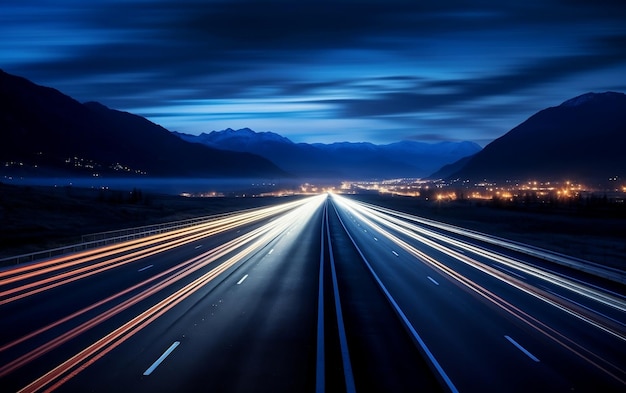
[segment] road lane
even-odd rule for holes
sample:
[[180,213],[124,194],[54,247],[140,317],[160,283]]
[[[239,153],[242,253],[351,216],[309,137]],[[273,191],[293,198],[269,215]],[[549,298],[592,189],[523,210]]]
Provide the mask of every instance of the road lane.
[[[208,389],[218,391],[310,391],[314,385],[315,343],[315,330],[317,291],[317,277],[321,210],[310,211],[310,216],[290,221],[289,232],[285,229],[255,253],[243,261],[220,281],[191,296],[170,312],[133,337],[100,363],[93,365],[63,386],[61,390],[74,391],[90,385],[92,378],[114,369],[113,379],[95,391],[106,391],[124,389],[132,391],[200,391]],[[143,372],[174,340],[181,343],[151,375],[143,376]],[[137,348],[142,348],[142,352],[132,355]],[[124,363],[123,367],[117,366],[120,358]],[[245,274],[246,280],[237,285]]]
[[399,392],[404,391],[440,391],[441,387],[424,359],[412,341],[410,336],[371,275],[343,227],[333,206],[329,210],[329,223],[336,265],[338,286],[345,312],[345,322],[357,391]]
[[[624,386],[624,349],[623,330],[610,326],[607,331],[590,324],[569,312],[511,285],[511,279],[502,280],[496,275],[459,262],[460,256],[442,252],[440,246],[430,247],[427,242],[409,241],[387,222],[384,229],[366,217],[367,212],[359,207],[348,208],[347,202],[341,210],[347,210],[346,221],[352,224],[351,232],[376,264],[376,269],[414,321],[434,347],[433,352],[443,354],[442,363],[461,391],[469,389],[510,390],[512,385],[521,391],[526,390],[595,389],[602,387],[611,391]],[[513,337],[533,336],[528,340],[536,345],[537,351],[546,351],[551,361],[541,369],[515,359],[508,348],[502,346],[502,338],[506,335]],[[413,255],[388,256],[389,245],[383,242],[383,247],[372,246],[381,242],[371,242],[371,236],[364,236],[364,226],[378,238],[388,238]],[[424,286],[420,277],[431,277],[447,289],[447,293],[433,293],[434,285]],[[624,305],[619,298],[612,298],[618,308]],[[589,329],[596,330],[589,335]]]
[[[0,341],[0,385],[7,391],[51,389],[62,391],[357,391],[362,390],[395,391],[562,391],[623,391],[625,385],[625,298],[622,286],[604,288],[600,282],[546,267],[537,254],[506,246],[503,239],[486,241],[478,235],[467,236],[407,215],[352,202],[341,197],[323,195],[269,210],[233,214],[195,228],[25,266],[0,272],[0,327],[4,334]],[[415,330],[452,384],[441,383],[429,365],[428,354],[416,347],[407,330]],[[376,276],[372,275],[360,253],[366,258]],[[403,315],[409,325],[403,324],[397,315]]]
[[[41,294],[35,294],[19,300],[13,300],[4,307],[14,307],[7,313],[14,320],[19,320],[23,323],[18,326],[4,326],[4,331],[14,333],[6,338],[0,354],[3,360],[0,370],[1,377],[19,386],[19,378],[30,378],[42,369],[41,363],[48,364],[63,356],[57,353],[47,354],[63,345],[76,347],[75,340],[80,339],[84,342],[90,342],[107,330],[136,314],[138,310],[164,296],[170,296],[184,289],[184,280],[196,280],[205,268],[221,263],[219,258],[227,257],[248,243],[253,242],[253,248],[258,248],[275,236],[277,220],[282,220],[281,226],[289,225],[296,217],[291,217],[295,207],[290,204],[281,209],[283,214],[267,223],[266,228],[260,227],[252,231],[245,231],[232,241],[230,246],[226,243],[191,259],[181,261],[175,256],[186,255],[180,247],[161,255],[171,267],[162,271],[155,270],[152,275],[140,283],[127,287],[122,292],[116,293],[113,302],[110,296],[105,298],[110,292],[92,289],[106,289],[107,285],[85,285],[83,280],[82,292],[63,292],[64,296],[51,296],[45,297],[47,304],[42,310],[43,314],[33,314],[33,308],[23,306],[25,302],[36,303]],[[103,282],[114,287],[121,282],[130,283],[124,278],[131,277],[130,282],[137,280],[137,269],[122,269],[115,277],[107,277]],[[74,293],[88,293],[91,301],[101,296],[99,300],[75,314],[73,297]],[[30,377],[24,377],[25,372],[19,369],[28,363],[33,363],[33,372]],[[51,290],[59,292],[63,289],[70,289],[79,282],[72,282]],[[67,316],[60,319],[51,326],[45,324],[52,318],[59,318],[59,313],[67,312]],[[21,334],[26,340],[13,345],[17,341],[12,339]],[[106,271],[97,275],[101,279],[112,271]],[[40,329],[35,328],[40,320],[45,321]],[[34,272],[29,265],[29,269],[19,269],[20,273],[24,271]],[[265,221],[277,215],[265,216]],[[260,241],[256,238],[261,235],[266,237]],[[254,250],[246,249],[243,256]],[[49,338],[59,334],[53,341]],[[49,316],[49,318],[40,318],[41,315]],[[300,208],[306,204],[299,203]],[[68,325],[68,317],[72,323]],[[33,333],[37,334],[33,337],[29,337]]]

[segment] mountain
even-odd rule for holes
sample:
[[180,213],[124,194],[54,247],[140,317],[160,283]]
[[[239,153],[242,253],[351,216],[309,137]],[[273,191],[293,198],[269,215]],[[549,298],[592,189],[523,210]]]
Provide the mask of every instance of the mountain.
[[11,75],[0,70],[0,129],[1,133],[0,158],[3,173],[26,173],[43,176],[62,173],[87,174],[146,174],[150,176],[204,177],[276,177],[286,174],[268,160],[254,154],[226,151],[183,141],[164,128],[136,115],[111,109],[101,104],[93,102],[82,104],[52,88],[39,86],[23,78]]
[[626,178],[626,94],[613,92],[605,93],[588,93],[566,101],[559,106],[548,108],[537,113],[501,137],[488,144],[484,149],[473,156],[458,170],[448,176],[447,179],[492,180],[563,180],[600,181],[616,176]]
[[468,156],[460,159],[450,164],[445,165],[438,170],[434,173],[430,175],[425,178],[427,180],[431,180],[446,179],[458,172],[470,161],[473,156]]
[[406,177],[421,177],[448,163],[477,152],[481,147],[471,142],[445,142],[430,144],[413,141],[405,141],[384,145],[377,145],[370,143],[353,143],[345,142],[329,144],[315,143],[316,144],[296,143],[273,132],[257,132],[245,128],[238,130],[229,129],[196,135],[174,133],[182,139],[212,147],[242,152],[254,152],[270,160],[287,171],[302,177],[317,178],[340,178],[356,180],[364,179]]

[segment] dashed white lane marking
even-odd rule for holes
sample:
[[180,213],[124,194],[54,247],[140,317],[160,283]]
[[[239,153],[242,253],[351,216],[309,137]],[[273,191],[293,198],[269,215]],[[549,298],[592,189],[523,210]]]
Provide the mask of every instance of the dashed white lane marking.
[[240,285],[248,276],[248,274],[244,275],[237,283],[237,285]]
[[429,276],[427,276],[428,279],[436,285],[438,286],[439,284],[436,280]]
[[534,361],[537,362],[541,361],[540,360],[509,336],[507,335],[503,336],[521,351]]
[[142,374],[145,376],[147,376],[151,374],[163,361],[168,356],[172,353],[172,352],[180,343],[179,341],[175,341],[154,363]]
[[138,272],[140,272],[144,271],[153,267],[153,265],[150,265],[146,266],[138,270]]
[[397,257],[400,255],[396,252],[392,250],[392,253]]
[[374,240],[377,241],[378,241],[378,238],[374,237]]
[[274,249],[271,249],[268,253],[268,255],[271,255],[273,253]]
[[194,248],[197,249],[198,249],[202,247],[204,245],[199,245]]

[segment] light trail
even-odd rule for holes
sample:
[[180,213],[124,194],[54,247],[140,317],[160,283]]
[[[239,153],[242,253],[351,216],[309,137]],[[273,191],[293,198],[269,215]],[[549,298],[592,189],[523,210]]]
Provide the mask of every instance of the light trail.
[[[623,296],[605,291],[601,291],[588,285],[584,285],[572,279],[530,265],[520,260],[506,256],[466,242],[446,236],[434,231],[398,219],[391,215],[379,213],[391,211],[380,207],[379,211],[366,209],[363,211],[367,211],[366,215],[379,217],[381,223],[392,222],[416,233],[420,233],[424,235],[482,256],[551,283],[622,311],[626,313],[626,303]],[[440,223],[439,228],[459,234],[459,228]],[[416,222],[419,218],[396,212],[396,215]],[[509,242],[500,238],[496,238],[498,246],[506,247]],[[515,243],[511,243],[516,251],[522,252],[523,248]],[[478,240],[485,241],[489,236],[480,233]],[[433,221],[428,220],[428,225],[435,226]],[[356,204],[362,203],[349,201]]]
[[[0,306],[30,296],[34,299],[47,290],[137,262],[124,272],[132,270],[132,285],[117,292],[110,290],[89,306],[57,315],[59,319],[44,326],[20,331],[21,337],[0,345],[0,355],[22,352],[0,365],[0,379],[14,373],[10,378],[16,378],[48,358],[47,354],[58,359],[63,350],[80,342],[84,346],[77,352],[69,353],[37,379],[22,382],[24,392],[53,391],[120,346],[167,313],[180,313],[190,301],[194,302],[236,271],[238,277],[231,282],[241,285],[251,272],[244,264],[253,257],[275,259],[286,257],[280,248],[273,249],[278,238],[284,239],[299,225],[320,225],[313,221],[323,204],[321,235],[322,239],[318,288],[318,333],[316,390],[325,390],[323,283],[326,241],[331,260],[326,275],[332,278],[338,325],[341,325],[341,308],[333,259],[326,194],[268,210],[264,209],[229,215],[195,227],[152,236],[17,268],[18,272],[0,271]],[[443,292],[458,291],[472,300],[487,304],[497,317],[523,330],[504,331],[498,336],[510,352],[509,342],[531,359],[540,359],[547,366],[551,359],[548,350],[536,345],[541,342],[560,353],[563,348],[621,383],[626,385],[626,374],[610,351],[606,360],[576,341],[536,314],[521,305],[521,295],[511,300],[500,292],[513,293],[504,283],[520,291],[527,300],[529,295],[601,330],[624,342],[626,338],[623,322],[611,318],[613,312],[626,310],[624,302],[620,297],[534,266],[526,266],[524,262],[473,244],[403,217],[372,208],[334,195],[332,199],[341,223],[379,285],[415,342],[423,343],[422,355],[435,357],[417,331],[421,333],[420,321],[408,319],[415,304],[403,297],[393,298],[401,287],[374,272],[383,262],[392,268],[401,264],[413,268],[427,266],[427,273],[416,279],[416,283],[437,296]],[[147,258],[186,245],[187,256],[199,249],[193,241],[221,234],[224,242],[214,247],[205,242],[202,254],[181,261],[161,272]],[[600,315],[577,296],[570,298],[561,295],[562,289],[572,291],[588,300],[613,308],[605,315]],[[338,332],[344,371],[351,368],[346,336]],[[381,259],[368,262],[356,242],[369,245],[364,251],[380,252]],[[438,375],[444,389],[457,391],[446,373]],[[531,284],[536,278],[551,288]],[[140,374],[155,359],[151,358],[141,367]],[[348,390],[354,390],[354,382],[345,380]],[[483,275],[493,287],[481,283]],[[45,338],[50,340],[41,345],[34,343]],[[543,302],[532,301],[545,311]],[[107,329],[104,337],[95,333]],[[156,268],[145,273],[137,274],[152,267]],[[596,335],[600,331],[587,329]],[[253,229],[243,227],[256,224]]]
[[531,295],[621,339],[626,342],[626,336],[620,328],[607,326],[603,320],[599,320],[593,316],[604,316],[600,313],[589,314],[589,309],[584,310],[544,290],[520,280],[466,255],[454,249],[442,245],[417,233],[421,233],[444,243],[459,247],[488,259],[522,271],[535,277],[575,292],[590,299],[615,308],[622,312],[626,312],[626,302],[611,295],[570,280],[565,277],[558,276],[535,267],[526,265],[521,261],[506,257],[502,255],[414,225],[379,212],[373,212],[366,207],[342,197],[332,196],[341,204],[352,210],[352,214],[371,225],[375,225],[371,220],[426,245]]
[[[510,266],[515,262],[514,268],[518,265],[524,266],[522,262],[509,259],[503,256],[445,236],[440,234],[417,227],[392,217],[387,217],[378,213],[372,213],[367,209],[361,209],[352,213],[371,225],[374,225],[365,215],[383,225],[431,247],[466,264],[564,311],[598,328],[615,336],[625,342],[626,337],[621,329],[609,326],[591,317],[580,308],[544,290],[526,283],[499,271],[494,268],[469,257],[455,250],[441,245],[427,238],[416,234],[415,232],[426,232],[433,237],[443,242],[452,244],[457,247],[461,247],[487,258]],[[622,311],[626,310],[626,305],[622,300],[600,292],[592,288],[586,288],[575,282],[543,272],[539,268],[529,267],[526,272],[536,277],[577,292],[597,301],[614,307]],[[604,317],[600,312],[592,314]],[[405,229],[408,225],[410,230]],[[357,203],[356,208],[360,209]]]
[[[59,320],[0,347],[0,352],[4,351],[72,319],[77,317],[104,305],[145,286],[150,285],[149,292],[143,292],[132,299],[127,300],[126,303],[117,306],[120,312],[135,304],[149,295],[157,292],[161,289],[191,274],[217,259],[226,255],[233,250],[233,247],[243,245],[254,239],[262,230],[261,228],[246,234],[192,259],[183,262],[167,270],[93,304],[69,315]],[[57,346],[50,342],[39,348],[40,355]],[[5,375],[5,369],[9,366],[8,364],[0,368],[0,377]],[[70,338],[74,337],[71,331],[65,334]],[[116,314],[108,313],[109,317]],[[162,281],[154,282],[159,279],[163,279]],[[101,322],[109,318],[105,318],[100,321]],[[66,341],[66,340],[59,343],[59,345]]]
[[321,198],[317,197],[300,211],[292,212],[283,216],[278,220],[267,225],[265,232],[252,244],[245,249],[221,264],[201,277],[193,281],[120,327],[33,382],[19,392],[34,392],[46,388],[46,392],[54,390],[118,346],[155,320],[180,303],[241,260],[258,251],[275,238],[285,232],[287,228],[302,219],[308,220],[315,210],[319,208]]
[[332,199],[337,205],[356,218],[414,256],[419,260],[441,272],[444,276],[448,276],[530,326],[552,340],[604,372],[621,383],[626,384],[626,378],[624,370],[600,357],[593,352],[583,347],[576,342],[479,284],[466,277],[391,233],[365,216],[369,217],[378,222],[401,233],[430,246],[454,258],[469,264],[491,276],[498,278],[535,297],[539,298],[556,307],[606,332],[623,341],[626,339],[622,330],[614,330],[609,327],[600,324],[571,309],[538,294],[546,292],[535,288],[531,290],[523,282],[482,264],[462,254],[439,245],[432,241],[409,231],[395,224],[390,220],[386,221],[376,214],[370,214],[368,209],[346,198],[333,195]]
[[[94,275],[198,240],[204,238],[281,214],[302,205],[306,200],[301,200],[294,202],[233,215],[194,227],[175,231],[105,247],[38,263],[2,272],[0,276],[6,277],[0,281],[0,289],[10,284],[63,270],[75,268],[69,271],[11,288],[0,290],[0,306],[32,295]],[[115,255],[121,255],[115,258],[104,259]],[[103,260],[97,263],[91,263],[98,260]]]
[[[599,273],[595,267],[597,264],[588,261],[584,261],[577,258],[550,251],[518,242],[460,227],[424,218],[393,210],[359,201],[350,201],[366,208],[417,223],[423,226],[427,226],[440,229],[449,233],[453,233],[485,243],[494,245],[541,259],[576,268],[582,269],[581,262],[591,267],[583,269],[586,271],[591,271]],[[622,294],[614,294],[625,300],[626,296]]]
[[104,355],[158,317],[193,294],[211,281],[238,263],[245,260],[276,238],[285,234],[287,230],[297,223],[307,221],[320,205],[325,197],[320,196],[307,199],[290,208],[272,221],[254,230],[250,231],[199,256],[183,262],[169,269],[46,326],[30,333],[0,348],[0,352],[16,346],[59,325],[146,286],[141,292],[118,304],[114,305],[97,316],[62,334],[33,350],[0,367],[0,377],[5,376],[50,351],[138,303],[161,293],[167,288],[210,264],[230,255],[236,253],[210,271],[159,302],[107,336],[86,349],[27,387],[24,391],[35,391],[46,386],[52,390]]
[[178,237],[196,233],[201,233],[206,230],[239,223],[243,224],[262,220],[275,215],[281,214],[304,204],[306,200],[302,199],[284,204],[232,213],[224,217],[217,215],[213,221],[145,237],[72,254],[31,264],[20,266],[0,272],[0,286],[17,281],[42,275],[82,263],[89,262],[94,259],[111,256],[116,254],[133,250],[162,241],[170,241]]

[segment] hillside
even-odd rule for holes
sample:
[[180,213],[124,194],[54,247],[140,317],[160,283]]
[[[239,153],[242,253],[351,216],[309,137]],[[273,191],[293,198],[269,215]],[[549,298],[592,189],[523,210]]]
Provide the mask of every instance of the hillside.
[[495,180],[561,180],[604,181],[611,177],[626,177],[626,95],[621,93],[607,92],[605,93],[588,93],[569,100],[558,106],[542,110],[501,137],[489,144],[481,151],[469,159],[461,169],[450,175],[448,179]]
[[186,142],[174,136],[167,130],[139,116],[110,109],[99,103],[82,104],[54,89],[37,85],[25,79],[0,71],[0,129],[2,133],[0,147],[0,170],[5,174],[40,176],[68,173],[92,176],[105,174],[116,175],[219,177],[274,177],[286,175],[283,171],[267,160],[254,154],[226,151]]

